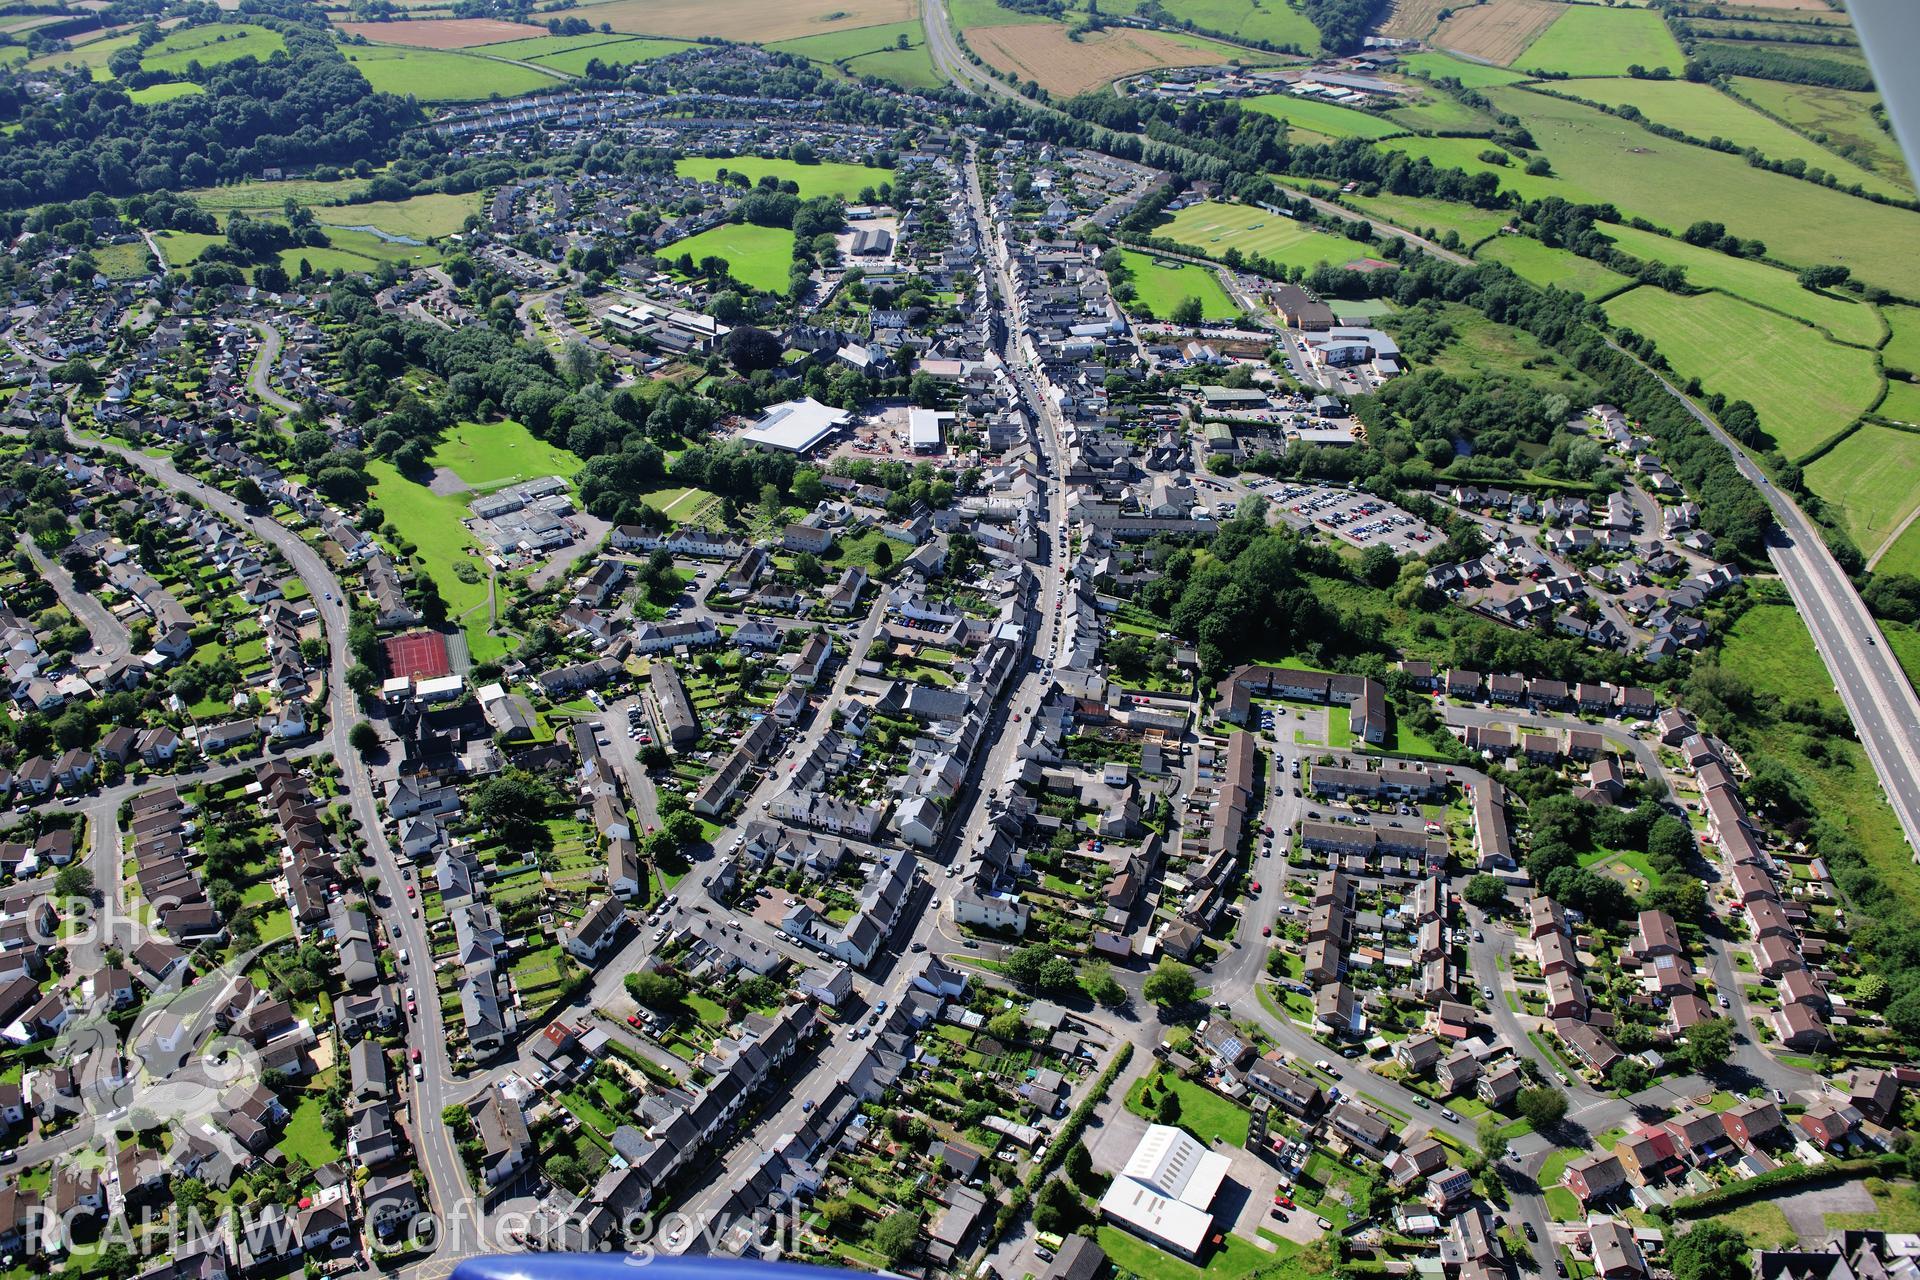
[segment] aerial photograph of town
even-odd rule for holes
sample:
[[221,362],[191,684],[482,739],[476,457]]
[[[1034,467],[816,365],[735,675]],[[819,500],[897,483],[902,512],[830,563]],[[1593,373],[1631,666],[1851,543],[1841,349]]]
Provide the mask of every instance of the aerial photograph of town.
[[0,664],[0,1280],[609,1280],[807,1280],[792,1264],[922,1280],[1920,1280],[1920,187],[1920,33],[1908,0],[0,0]]

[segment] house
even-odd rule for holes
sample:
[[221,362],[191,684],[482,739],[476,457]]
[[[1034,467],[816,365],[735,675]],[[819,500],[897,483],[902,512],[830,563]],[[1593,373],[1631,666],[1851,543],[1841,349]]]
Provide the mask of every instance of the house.
[[1643,1185],[1663,1180],[1677,1167],[1675,1139],[1664,1126],[1655,1125],[1641,1128],[1616,1140],[1613,1151],[1626,1175],[1636,1184]]
[[1728,1137],[1744,1150],[1753,1151],[1779,1138],[1785,1131],[1785,1118],[1779,1107],[1771,1099],[1747,1099],[1722,1114],[1722,1120]]
[[1618,1157],[1611,1153],[1589,1153],[1567,1164],[1562,1175],[1562,1184],[1578,1198],[1583,1206],[1605,1199],[1627,1184],[1626,1171]]
[[1412,1075],[1423,1075],[1436,1066],[1441,1056],[1441,1045],[1435,1036],[1425,1033],[1407,1037],[1394,1046],[1393,1054],[1400,1066]]
[[511,1180],[530,1160],[534,1150],[525,1121],[517,1102],[511,1101],[497,1088],[488,1088],[477,1106],[470,1107],[482,1151],[481,1167],[487,1186],[496,1187]]
[[1836,1150],[1842,1149],[1859,1129],[1864,1118],[1853,1105],[1825,1102],[1810,1108],[1798,1118],[1799,1127],[1814,1144],[1825,1149]]
[[1588,1219],[1588,1237],[1595,1276],[1600,1280],[1645,1280],[1650,1271],[1632,1229],[1617,1219],[1595,1216]]
[[591,964],[602,958],[617,943],[626,916],[619,899],[607,897],[590,906],[567,936],[565,945],[568,952],[583,963]]

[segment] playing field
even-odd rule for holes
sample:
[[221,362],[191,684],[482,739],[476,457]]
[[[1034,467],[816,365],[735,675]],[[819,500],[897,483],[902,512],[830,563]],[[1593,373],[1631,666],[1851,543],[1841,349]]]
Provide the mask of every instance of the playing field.
[[1734,257],[1668,237],[1622,225],[1607,224],[1600,229],[1624,252],[1641,259],[1682,266],[1691,285],[1717,289],[1799,318],[1828,330],[1838,341],[1869,346],[1878,342],[1883,328],[1871,307],[1842,295],[1808,290],[1800,285],[1792,274],[1758,261]]
[[1170,260],[1131,250],[1122,250],[1122,257],[1126,264],[1140,304],[1144,305],[1155,319],[1166,320],[1185,299],[1195,297],[1201,301],[1203,318],[1212,322],[1235,319],[1240,312],[1221,284],[1213,268]]
[[1644,285],[1608,301],[1604,308],[1611,319],[1651,339],[1681,378],[1698,377],[1706,389],[1752,403],[1763,427],[1789,459],[1801,458],[1855,421],[1879,392],[1879,375],[1870,352],[1829,342],[1796,322],[1722,294],[1708,293],[1682,298]]
[[1407,127],[1381,117],[1328,102],[1287,94],[1272,94],[1243,99],[1241,107],[1284,119],[1297,128],[1332,138],[1381,138],[1404,132]]
[[1627,278],[1568,250],[1545,245],[1528,236],[1497,236],[1476,251],[1475,258],[1504,264],[1521,277],[1543,287],[1551,286],[1597,298],[1622,288],[1629,282]]
[[422,101],[443,102],[481,101],[496,96],[511,97],[565,82],[560,74],[549,75],[522,65],[451,51],[403,48],[392,46],[351,46],[341,49],[347,60],[359,69],[375,91],[414,97]]
[[467,216],[479,211],[481,201],[480,192],[465,193],[429,193],[398,201],[380,201],[328,207],[315,214],[329,228],[373,229],[390,235],[423,241],[448,235],[461,230]]
[[196,83],[181,81],[166,81],[128,91],[130,100],[137,104],[146,105],[169,101],[179,98],[204,94],[204,88]]
[[1659,13],[1646,9],[1608,8],[1595,5],[1575,5],[1566,8],[1514,63],[1521,69],[1580,76],[1627,75],[1629,66],[1638,65],[1650,70],[1663,67],[1676,74],[1682,70],[1685,59]]
[[433,467],[447,467],[476,490],[490,490],[526,480],[555,474],[570,481],[584,463],[570,451],[537,438],[517,421],[505,419],[488,423],[463,422],[446,432],[427,459]]
[[1805,468],[1806,480],[1816,493],[1839,508],[1844,526],[1860,548],[1871,556],[1920,502],[1920,433],[1867,424],[1860,428]]
[[[1488,139],[1448,137],[1402,137],[1375,143],[1378,150],[1404,153],[1415,159],[1428,158],[1436,167],[1461,169],[1469,173],[1492,173],[1498,177],[1501,190],[1515,193],[1526,199],[1540,199],[1557,195],[1572,200],[1579,194],[1570,190],[1566,182],[1556,177],[1529,175],[1525,170],[1527,159],[1496,147]],[[1506,157],[1508,163],[1500,164],[1481,157],[1489,153]]]
[[1742,148],[1752,147],[1771,160],[1796,160],[1831,173],[1843,187],[1859,184],[1864,190],[1911,200],[1913,191],[1838,156],[1711,85],[1680,80],[1660,81],[1625,79],[1574,79],[1545,86],[1553,91],[1615,107],[1630,104],[1650,120],[1703,140],[1722,138]]
[[[1318,49],[1319,37],[1317,29],[1300,9],[1284,0],[1161,0],[1160,6],[1175,24],[1192,21],[1198,29],[1238,39],[1262,40],[1280,47],[1292,46],[1309,52]],[[1113,16],[1135,14],[1145,0],[1101,0],[1100,12]],[[1077,11],[1086,8],[1084,0],[1077,0],[1071,7]]]
[[1338,266],[1364,255],[1366,249],[1357,242],[1303,225],[1295,220],[1249,206],[1208,200],[1178,211],[1170,220],[1155,227],[1150,234],[1192,247],[1203,256],[1219,258],[1230,248],[1239,248],[1243,254],[1262,256],[1282,265],[1310,268],[1323,262]]
[[[623,67],[651,61],[697,47],[694,42],[640,37],[633,37],[570,50],[542,54],[529,60],[540,66],[571,75],[583,75],[590,61],[597,60],[610,67]],[[482,52],[492,53],[491,48]]]
[[1454,231],[1468,246],[1498,233],[1512,215],[1504,212],[1484,210],[1460,203],[1419,197],[1384,194],[1376,197],[1354,195],[1343,197],[1355,207],[1372,218],[1423,234],[1431,232],[1436,239],[1449,230]]
[[190,63],[197,62],[204,66],[215,66],[250,56],[262,61],[285,49],[284,40],[278,33],[257,25],[222,23],[183,29],[168,35],[149,48],[141,59],[143,70],[175,73],[184,72]]
[[717,256],[727,261],[729,274],[743,284],[769,293],[784,293],[787,289],[793,256],[794,234],[791,229],[743,224],[726,223],[673,243],[660,250],[660,255],[671,259],[690,253],[696,263],[708,255]]
[[913,0],[784,0],[772,5],[763,0],[613,0],[609,3],[582,5],[576,12],[598,27],[604,21],[616,31],[692,38],[705,35],[746,42],[774,42],[828,31],[912,20],[919,11]]
[[1515,87],[1484,89],[1497,108],[1519,115],[1564,181],[1676,232],[1700,220],[1722,221],[1732,234],[1764,240],[1770,255],[1799,266],[1832,261],[1849,267],[1857,278],[1906,296],[1920,295],[1920,255],[1912,251],[1920,216],[1909,210],[1870,203],[1843,193],[1750,166],[1740,157],[1662,138],[1589,107]]
[[1438,52],[1422,52],[1404,56],[1401,60],[1410,71],[1436,78],[1454,78],[1467,88],[1479,88],[1510,84],[1526,78],[1518,73]]
[[891,182],[893,170],[832,161],[803,165],[788,159],[753,156],[716,157],[696,156],[677,159],[675,169],[682,176],[713,182],[721,169],[745,175],[754,186],[765,176],[797,183],[801,197],[836,196],[849,200],[855,199],[863,189]]
[[1004,72],[1037,82],[1051,94],[1069,96],[1096,89],[1120,78],[1161,67],[1224,64],[1235,59],[1259,59],[1246,50],[1187,35],[1113,26],[1072,40],[1065,25],[1056,22],[1003,24],[968,29],[965,34],[972,50],[990,64]]
[[350,22],[337,24],[340,30],[349,35],[361,36],[371,43],[400,45],[429,49],[458,49],[536,37],[543,29],[534,25],[486,18],[460,19],[427,19],[396,22]]
[[1563,13],[1562,6],[1541,0],[1491,0],[1487,3],[1457,8],[1441,24],[1429,43],[1502,66],[1510,64]]
[[1729,78],[1733,92],[1778,117],[1837,152],[1843,153],[1884,177],[1912,189],[1913,179],[1898,146],[1879,124],[1871,109],[1879,100],[1874,93],[1737,76]]

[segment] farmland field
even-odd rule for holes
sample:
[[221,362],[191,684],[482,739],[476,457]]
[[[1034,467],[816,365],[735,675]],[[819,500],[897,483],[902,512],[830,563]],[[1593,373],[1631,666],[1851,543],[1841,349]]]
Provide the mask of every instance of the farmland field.
[[1793,321],[1722,294],[1709,293],[1683,298],[1644,286],[1610,300],[1603,306],[1611,319],[1651,339],[1682,378],[1699,377],[1706,389],[1751,402],[1763,427],[1789,459],[1801,458],[1855,421],[1878,393],[1879,377],[1871,352],[1830,343]]
[[1828,147],[1849,153],[1857,161],[1891,181],[1913,188],[1913,179],[1897,144],[1877,123],[1870,109],[1879,101],[1873,93],[1736,76],[1729,79],[1733,92],[1817,139],[1824,137]]
[[1495,123],[1489,116],[1438,90],[1430,90],[1418,101],[1389,112],[1388,118],[1405,126],[1424,131],[1454,133],[1491,132]]
[[1331,138],[1359,137],[1366,138],[1381,138],[1404,132],[1407,127],[1379,116],[1345,107],[1330,102],[1286,94],[1269,94],[1241,100],[1241,107],[1287,120],[1291,125]]
[[361,36],[371,43],[399,45],[429,49],[458,49],[523,39],[539,35],[543,29],[535,25],[488,18],[455,18],[451,19],[427,19],[396,22],[352,22],[335,24],[346,34]]
[[95,79],[107,79],[106,68],[115,53],[136,43],[137,32],[94,40],[67,50],[47,54],[23,64],[27,71],[52,70],[69,66],[84,66],[96,69]]
[[1709,249],[1622,225],[1607,224],[1599,228],[1624,252],[1641,259],[1683,266],[1689,284],[1723,291],[1799,318],[1828,330],[1838,341],[1869,346],[1878,342],[1883,327],[1869,306],[1838,295],[1807,290],[1788,272],[1751,259],[1738,258]]
[[487,56],[508,58],[514,60],[529,60],[547,55],[635,38],[625,33],[604,33],[595,31],[576,35],[531,34],[524,38],[507,40],[488,44],[477,50]]
[[1920,308],[1898,306],[1887,308],[1884,313],[1891,330],[1891,335],[1883,350],[1884,359],[1889,366],[1920,374]]
[[815,61],[833,62],[880,50],[896,48],[898,37],[906,34],[910,44],[924,41],[924,26],[918,22],[902,22],[839,31],[779,42],[768,47],[784,52],[793,53]]
[[751,156],[719,157],[694,156],[677,159],[675,169],[682,176],[712,182],[721,169],[746,176],[756,186],[762,177],[771,175],[782,181],[791,180],[798,183],[800,197],[835,196],[850,200],[866,187],[876,187],[893,179],[893,170],[840,162],[825,162],[803,165],[788,159]]
[[786,0],[775,6],[760,0],[612,0],[608,3],[582,5],[577,12],[596,26],[608,22],[615,31],[691,38],[706,35],[747,42],[774,42],[822,32],[912,20],[919,12],[912,0]]
[[1442,236],[1449,230],[1455,231],[1465,243],[1472,244],[1498,233],[1512,215],[1502,211],[1483,210],[1467,204],[1422,197],[1383,194],[1376,197],[1354,195],[1345,197],[1356,209],[1380,220],[1417,232],[1433,231]]
[[450,51],[402,48],[393,46],[349,46],[342,50],[347,59],[363,73],[375,91],[414,96],[422,101],[457,102],[485,100],[494,96],[509,97],[556,85],[564,79],[507,62]]
[[1417,40],[1427,37],[1439,23],[1441,15],[1452,7],[1446,0],[1389,0],[1385,18],[1376,25],[1378,33],[1389,37]]
[[1357,242],[1303,225],[1294,220],[1250,206],[1210,201],[1189,206],[1154,228],[1149,234],[1190,246],[1201,255],[1216,258],[1235,246],[1248,255],[1258,254],[1283,265],[1310,268],[1323,261],[1338,266],[1363,255],[1365,251]]
[[1700,139],[1722,138],[1742,148],[1752,147],[1771,160],[1801,160],[1810,168],[1818,167],[1832,174],[1844,188],[1858,183],[1865,190],[1901,198],[1912,198],[1912,191],[1840,157],[1710,85],[1678,80],[1574,79],[1545,86],[1552,91],[1616,107],[1630,103],[1647,118]]
[[150,47],[142,57],[141,65],[144,70],[176,73],[185,71],[190,63],[197,61],[204,66],[215,66],[250,56],[264,62],[273,54],[285,50],[284,40],[278,33],[256,25],[222,23],[185,29],[169,35]]
[[1898,573],[1920,576],[1920,521],[1905,531],[1872,565],[1875,572]]
[[250,180],[223,186],[186,190],[183,194],[217,216],[236,209],[279,212],[289,197],[298,204],[313,207],[343,203],[366,188],[368,179],[345,178],[328,182],[306,179],[279,181]]
[[935,66],[922,37],[922,42],[905,50],[893,49],[861,55],[848,61],[846,65],[852,74],[875,76],[905,87],[930,90],[942,87],[946,82]]
[[709,254],[725,259],[729,265],[729,273],[742,283],[766,292],[783,293],[787,288],[795,238],[791,229],[741,224],[725,223],[666,246],[660,251],[663,257],[676,258],[683,253],[691,254],[696,262]]
[[1503,66],[1513,63],[1564,11],[1561,6],[1541,0],[1490,0],[1484,4],[1455,9],[1441,24],[1429,42],[1437,48],[1448,49]]
[[480,194],[473,192],[464,194],[432,193],[416,196],[400,201],[379,201],[329,208],[315,216],[330,229],[372,227],[389,234],[423,241],[460,231],[468,214],[479,212]]
[[1676,74],[1682,70],[1684,57],[1659,13],[1644,9],[1605,8],[1593,5],[1578,5],[1566,8],[1553,23],[1515,62],[1520,69],[1590,76],[1625,75],[1632,64],[1651,69],[1663,67]]
[[1811,488],[1839,510],[1844,526],[1862,550],[1871,556],[1920,501],[1920,433],[1866,424],[1807,467],[1804,473]]
[[520,422],[509,419],[488,423],[463,422],[446,432],[427,459],[433,467],[447,467],[476,490],[490,490],[526,480],[554,474],[570,481],[582,469],[582,460],[571,452],[534,437]]
[[148,105],[184,97],[204,94],[204,88],[196,83],[181,81],[166,81],[128,91],[130,100],[137,104]]
[[[1540,199],[1556,195],[1572,200],[1577,196],[1563,180],[1555,177],[1530,175],[1525,172],[1526,158],[1503,151],[1486,139],[1447,137],[1402,137],[1375,143],[1376,149],[1388,152],[1401,152],[1415,159],[1427,158],[1437,167],[1461,169],[1471,174],[1491,173],[1499,177],[1501,190],[1515,193],[1525,199]],[[1509,163],[1503,165],[1480,159],[1481,155],[1490,151],[1507,155]]]
[[1481,63],[1469,61],[1439,52],[1422,52],[1404,56],[1401,61],[1411,71],[1438,79],[1450,77],[1456,79],[1466,88],[1480,88],[1510,84],[1526,78],[1521,74]]
[[[1176,24],[1191,20],[1199,29],[1238,39],[1263,40],[1278,46],[1293,46],[1307,51],[1318,48],[1318,30],[1300,9],[1286,0],[1161,0],[1161,6]],[[1100,11],[1111,16],[1135,14],[1145,0],[1101,0]],[[1075,0],[1071,7],[1076,10],[1085,9],[1085,0]]]
[[1049,22],[1004,24],[969,29],[965,35],[973,51],[999,70],[1038,82],[1052,94],[1069,96],[1101,87],[1119,78],[1154,68],[1223,63],[1236,59],[1258,61],[1257,55],[1188,35],[1115,27],[1071,41],[1064,24]]
[[635,37],[571,50],[544,54],[530,60],[538,65],[573,75],[585,74],[588,63],[596,59],[608,66],[626,66],[655,60],[696,47],[693,42]]
[[1201,300],[1203,317],[1208,320],[1228,320],[1239,316],[1239,309],[1231,300],[1212,268],[1160,258],[1133,250],[1122,250],[1122,257],[1127,266],[1139,300],[1158,319],[1166,319],[1185,298],[1196,297]]
[[1554,286],[1594,298],[1616,291],[1629,283],[1627,278],[1568,250],[1547,246],[1532,238],[1517,236],[1496,236],[1476,253],[1477,259],[1502,263],[1523,278],[1543,287]]
[[1894,421],[1920,427],[1920,385],[1910,382],[1889,379],[1886,397],[1876,411],[1878,416]]
[[1588,107],[1513,86],[1483,90],[1497,108],[1520,116],[1559,174],[1572,186],[1606,197],[1620,208],[1676,231],[1702,219],[1723,221],[1732,234],[1763,239],[1772,255],[1797,266],[1828,262],[1849,266],[1857,278],[1906,296],[1920,295],[1920,256],[1910,252],[1920,220],[1911,210],[1875,204],[1803,181],[1753,168],[1743,158],[1665,139]]

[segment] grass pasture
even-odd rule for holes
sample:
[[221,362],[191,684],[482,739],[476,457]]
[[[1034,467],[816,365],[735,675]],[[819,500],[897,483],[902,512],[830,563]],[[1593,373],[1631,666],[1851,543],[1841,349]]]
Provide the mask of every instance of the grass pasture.
[[441,50],[460,49],[527,39],[539,35],[543,29],[535,25],[488,18],[431,18],[396,22],[352,22],[335,24],[349,36],[360,36],[372,43]]
[[1729,78],[1732,92],[1836,152],[1911,190],[1915,182],[1897,144],[1879,125],[1871,110],[1879,98],[1873,93],[1737,76]]
[[[1197,29],[1236,39],[1264,40],[1278,46],[1292,45],[1309,51],[1318,47],[1319,31],[1296,5],[1280,0],[1163,0],[1160,7],[1177,23],[1192,21]],[[1145,0],[1101,0],[1100,12],[1112,16],[1133,15]],[[1085,0],[1075,0],[1071,9],[1085,10]]]
[[1676,74],[1683,69],[1683,55],[1660,14],[1646,9],[1610,8],[1593,5],[1569,5],[1514,63],[1521,69],[1580,76],[1626,76],[1629,67],[1637,64],[1650,70],[1663,67]]
[[534,437],[521,423],[508,419],[487,423],[462,422],[444,434],[427,459],[433,467],[446,467],[476,490],[489,491],[522,481],[555,474],[570,481],[583,465],[582,460],[570,451]]
[[1241,107],[1287,120],[1293,127],[1330,138],[1383,138],[1407,131],[1407,127],[1386,118],[1321,100],[1287,94],[1270,94],[1241,100]]
[[[437,494],[400,474],[388,461],[369,458],[367,470],[374,481],[370,499],[402,538],[415,546],[419,558],[433,578],[448,607],[449,617],[466,625],[470,649],[478,662],[503,651],[498,639],[487,634],[485,608],[488,591],[479,545],[462,523],[468,516],[467,495]],[[483,570],[477,582],[465,582],[454,571],[456,564]]]
[[627,34],[592,32],[575,35],[529,34],[524,37],[486,44],[476,50],[486,56],[526,61],[554,54],[636,38]]
[[744,42],[776,42],[824,32],[912,20],[919,12],[912,0],[784,0],[776,6],[761,0],[613,0],[580,10],[596,26],[606,22],[616,32],[692,38],[707,35]]
[[1452,133],[1491,132],[1495,122],[1487,115],[1449,95],[1436,89],[1428,92],[1415,102],[1387,113],[1387,118],[1399,124],[1423,131]]
[[1232,301],[1212,269],[1194,264],[1159,258],[1150,254],[1128,249],[1121,252],[1139,301],[1157,318],[1165,320],[1184,299],[1195,296],[1201,300],[1203,318],[1209,320],[1231,320],[1239,315],[1239,309]]
[[906,35],[910,44],[924,41],[924,26],[918,22],[902,22],[838,31],[780,42],[769,47],[779,51],[797,54],[817,62],[832,63],[864,54],[897,47],[898,37]]
[[674,259],[683,253],[690,253],[696,262],[711,254],[726,260],[733,278],[753,288],[772,293],[783,293],[787,287],[793,254],[794,234],[790,228],[763,227],[750,224],[725,223],[663,247],[661,255]]
[[1911,382],[1889,379],[1886,397],[1875,411],[1877,416],[1893,421],[1920,427],[1920,385]]
[[681,176],[704,181],[715,181],[720,170],[743,175],[756,187],[763,177],[771,176],[783,182],[796,182],[801,197],[836,196],[851,201],[866,187],[876,187],[893,179],[893,170],[838,162],[825,162],[803,165],[788,159],[753,156],[716,157],[697,156],[678,159],[674,168]]
[[86,67],[92,69],[96,80],[108,79],[107,66],[115,53],[136,43],[138,33],[128,33],[116,36],[93,40],[66,50],[49,53],[25,62],[22,67],[29,72],[49,71],[67,67]]
[[143,70],[176,73],[185,72],[191,63],[197,62],[204,66],[216,66],[251,56],[263,62],[285,48],[284,40],[278,33],[257,25],[219,23],[174,31],[149,48],[141,59]]
[[1920,308],[1905,306],[1890,306],[1883,311],[1892,332],[1883,349],[1883,355],[1888,366],[1920,373]]
[[1439,26],[1429,42],[1436,48],[1450,50],[1502,66],[1510,65],[1564,12],[1561,6],[1542,0],[1489,0],[1488,3],[1456,8]]
[[1497,108],[1519,116],[1568,186],[1590,192],[1674,232],[1702,219],[1724,222],[1731,234],[1762,239],[1772,255],[1798,266],[1830,262],[1848,266],[1856,277],[1904,296],[1920,296],[1920,256],[1912,252],[1916,216],[1909,210],[1866,202],[1834,190],[1752,167],[1743,158],[1658,137],[1630,123],[1576,103],[1510,86],[1483,90]]
[[480,192],[465,193],[428,193],[397,201],[377,201],[331,208],[316,216],[329,228],[357,228],[372,227],[389,234],[423,241],[460,231],[467,216],[480,210]]
[[1750,401],[1765,428],[1788,458],[1800,459],[1854,422],[1878,393],[1879,375],[1871,352],[1827,342],[1796,322],[1720,293],[1707,293],[1685,298],[1642,286],[1608,301],[1604,307],[1610,319],[1650,338],[1682,378],[1698,377],[1707,389]]
[[190,232],[160,231],[154,233],[154,238],[159,247],[169,269],[183,267],[195,261],[205,249],[215,244],[225,243],[225,236]]
[[1838,341],[1871,347],[1879,341],[1882,327],[1872,308],[1843,295],[1809,290],[1800,285],[1792,274],[1752,259],[1739,258],[1625,225],[1607,225],[1603,229],[1620,250],[1640,259],[1682,266],[1689,284],[1722,291],[1787,314],[1828,330]]
[[[1486,376],[1504,377],[1567,394],[1574,403],[1590,403],[1591,384],[1563,358],[1525,331],[1489,320],[1482,313],[1458,304],[1445,304],[1441,313],[1456,336],[1426,365],[1470,383]],[[1391,333],[1397,329],[1392,316],[1382,319],[1382,328]]]
[[1468,245],[1497,234],[1512,216],[1504,212],[1484,210],[1466,204],[1422,197],[1383,194],[1375,197],[1355,195],[1344,197],[1353,207],[1377,220],[1422,233],[1432,230],[1437,236],[1453,230]]
[[1150,233],[1191,247],[1202,256],[1218,258],[1230,248],[1238,248],[1245,254],[1258,254],[1283,265],[1310,268],[1322,262],[1341,265],[1363,255],[1365,249],[1356,242],[1303,225],[1294,220],[1250,206],[1208,200],[1180,210]]
[[1453,56],[1443,52],[1431,51],[1406,55],[1400,61],[1411,72],[1437,79],[1451,78],[1457,80],[1466,88],[1481,88],[1511,84],[1526,78],[1522,74]]
[[1681,80],[1574,79],[1546,86],[1553,91],[1611,106],[1633,105],[1648,119],[1706,141],[1718,137],[1744,149],[1750,147],[1772,160],[1797,160],[1832,174],[1844,188],[1858,184],[1863,190],[1899,198],[1911,198],[1912,190],[1840,157],[1713,86]]
[[1097,89],[1117,79],[1155,68],[1247,62],[1273,61],[1245,49],[1220,44],[1195,36],[1115,26],[1071,40],[1066,26],[1057,22],[1000,24],[971,28],[964,33],[973,51],[1001,71],[1035,81],[1054,95],[1069,96]]
[[512,97],[552,86],[565,78],[558,73],[546,74],[527,67],[491,58],[474,56],[456,51],[405,48],[394,46],[349,46],[341,51],[364,76],[376,92],[389,92],[430,102],[465,102]]
[[224,186],[193,189],[181,193],[218,216],[239,209],[254,212],[281,212],[287,199],[293,199],[297,204],[313,207],[342,204],[364,191],[368,184],[368,179],[346,178],[334,181],[320,181],[309,179],[274,181],[249,180]]
[[1548,246],[1528,236],[1496,236],[1476,252],[1477,259],[1503,263],[1524,279],[1543,287],[1550,286],[1596,298],[1617,291],[1630,283],[1628,278],[1568,250]]
[[203,87],[195,83],[183,81],[167,81],[128,91],[128,97],[136,104],[147,105],[174,100],[178,98],[201,95],[205,92]]
[[[1532,175],[1525,172],[1527,160],[1495,146],[1487,139],[1452,137],[1402,137],[1375,143],[1376,150],[1401,152],[1415,159],[1429,159],[1436,168],[1458,168],[1470,174],[1491,173],[1499,179],[1500,189],[1531,200],[1557,195],[1572,199],[1568,184],[1557,177]],[[1507,156],[1507,163],[1503,164],[1481,158],[1488,153]]]
[[136,240],[132,242],[101,245],[91,251],[98,270],[113,280],[140,279],[152,274],[151,255],[143,241]]
[[584,75],[589,63],[596,60],[608,66],[628,66],[655,60],[696,47],[694,42],[641,37],[615,40],[591,46],[540,55],[530,60],[537,65],[570,75]]
[[935,66],[922,37],[922,42],[905,50],[891,49],[860,55],[845,64],[851,74],[878,77],[906,88],[932,90],[942,87],[946,82]]
[[1870,556],[1884,544],[1905,517],[1920,503],[1920,433],[1866,423],[1806,467],[1806,477],[1813,490],[1839,509],[1843,523],[1858,546]]
[[1872,562],[1872,567],[1876,572],[1901,573],[1920,576],[1920,522],[1916,522],[1897,538],[1891,546],[1885,549],[1878,560]]

